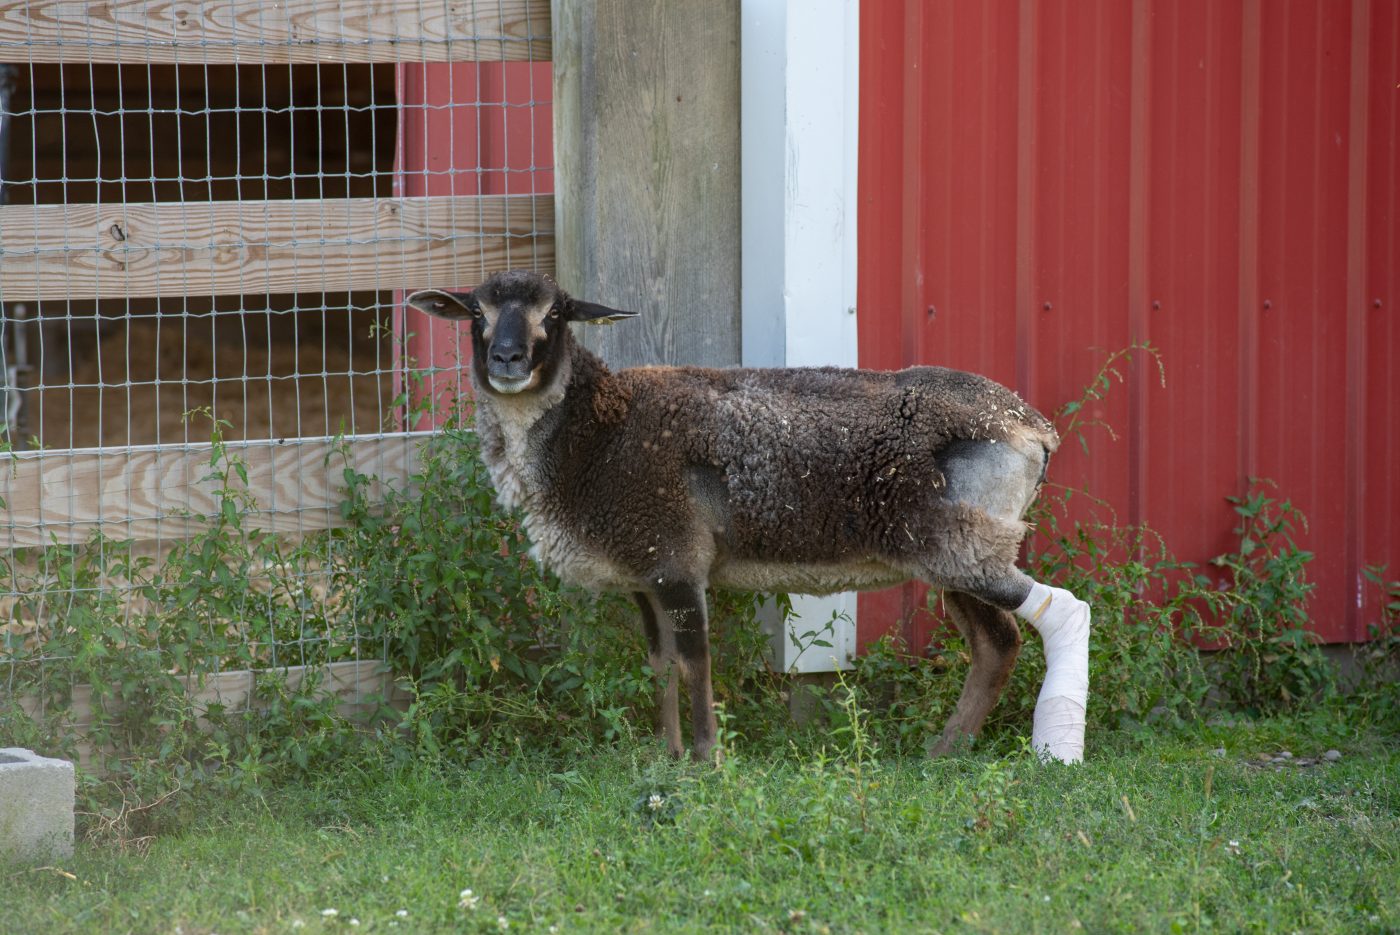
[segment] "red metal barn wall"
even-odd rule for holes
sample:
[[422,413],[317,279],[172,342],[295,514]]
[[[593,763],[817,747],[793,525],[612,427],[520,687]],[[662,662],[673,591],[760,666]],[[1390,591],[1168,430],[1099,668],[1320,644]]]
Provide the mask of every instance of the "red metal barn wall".
[[[1118,440],[1091,433],[1089,455],[1067,444],[1052,464],[1052,481],[1086,488],[1111,506],[1120,521],[1152,525],[1181,558],[1202,562],[1234,546],[1228,495],[1241,493],[1249,476],[1269,478],[1308,515],[1315,630],[1328,641],[1362,640],[1379,615],[1379,596],[1362,577],[1364,565],[1385,562],[1400,575],[1400,305],[1400,0],[984,0],[866,0],[861,7],[859,238],[860,360],[883,369],[931,362],[983,372],[1010,385],[1047,413],[1079,395],[1107,352],[1145,341],[1161,350],[1166,386],[1142,359],[1093,414],[1116,427]],[[928,636],[922,594],[909,588],[863,598],[858,621],[865,642],[899,619],[916,644]]]
[[[396,71],[399,123],[397,137],[395,193],[403,197],[527,194],[545,194],[553,191],[552,114],[552,65],[547,62],[481,62],[446,64],[401,64]],[[426,429],[443,421],[453,400],[470,393],[466,373],[456,365],[470,357],[466,330],[403,306],[401,294],[395,304],[395,333],[404,337],[395,371],[402,380],[405,369],[442,368],[422,387],[411,387],[415,400],[428,393],[442,407],[434,419],[422,418],[408,428]],[[472,266],[461,270],[456,283],[423,283],[423,287],[468,290],[494,270]],[[537,259],[529,247],[528,231],[523,231],[519,250],[507,250],[506,267],[532,267]],[[553,227],[552,216],[538,219],[539,226]]]

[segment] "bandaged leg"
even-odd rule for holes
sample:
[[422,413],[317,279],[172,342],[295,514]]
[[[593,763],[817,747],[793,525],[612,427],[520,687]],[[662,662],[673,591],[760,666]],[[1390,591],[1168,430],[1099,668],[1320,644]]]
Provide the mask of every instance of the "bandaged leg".
[[1033,583],[1028,598],[1013,612],[1038,630],[1044,642],[1047,671],[1036,705],[1031,745],[1043,757],[1068,762],[1081,762],[1083,757],[1086,707],[1088,691],[1088,664],[1090,607],[1066,590],[1037,583]]

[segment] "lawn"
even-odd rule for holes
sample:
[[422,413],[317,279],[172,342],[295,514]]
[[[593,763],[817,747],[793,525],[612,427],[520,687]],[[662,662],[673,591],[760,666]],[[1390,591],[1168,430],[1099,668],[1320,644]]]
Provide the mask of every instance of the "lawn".
[[[185,792],[168,804],[161,832],[148,842],[80,843],[74,858],[43,868],[0,867],[0,915],[8,932],[220,932],[695,931],[876,932],[911,931],[1400,931],[1400,749],[1394,739],[1353,732],[1318,718],[1206,727],[1144,739],[1100,731],[1083,766],[1042,765],[1029,755],[884,760],[842,737],[840,748],[738,749],[720,769],[670,763],[650,740],[605,747],[582,759],[529,755],[466,764],[398,763],[370,753],[311,784],[228,797]],[[1343,755],[1335,762],[1296,765],[1334,747]],[[1287,749],[1292,762],[1260,762]]]

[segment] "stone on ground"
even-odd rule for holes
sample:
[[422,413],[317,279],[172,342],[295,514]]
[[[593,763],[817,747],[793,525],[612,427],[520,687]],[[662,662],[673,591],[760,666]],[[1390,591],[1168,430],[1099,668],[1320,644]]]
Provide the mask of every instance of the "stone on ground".
[[24,748],[0,748],[0,861],[29,861],[71,856],[73,846],[75,786],[74,766],[70,761],[44,757]]

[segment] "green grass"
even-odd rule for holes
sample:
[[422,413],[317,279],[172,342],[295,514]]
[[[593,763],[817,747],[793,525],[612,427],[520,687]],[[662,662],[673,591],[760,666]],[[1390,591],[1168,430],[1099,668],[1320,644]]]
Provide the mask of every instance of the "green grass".
[[[672,764],[650,741],[603,749],[582,760],[520,756],[465,765],[396,764],[371,756],[308,785],[230,799],[185,792],[167,804],[162,829],[143,851],[116,842],[80,844],[75,857],[50,868],[0,868],[0,928],[29,932],[424,932],[497,931],[503,916],[512,931],[989,931],[1396,931],[1400,926],[1400,758],[1394,738],[1359,735],[1316,719],[1208,728],[1144,741],[1098,732],[1088,762],[1079,767],[1040,764],[1026,755],[880,761],[848,750],[741,750],[718,769]],[[1247,765],[1260,752],[1320,753],[1332,745],[1345,753],[1337,765],[1276,769]],[[477,908],[459,906],[465,888],[471,888]]]

